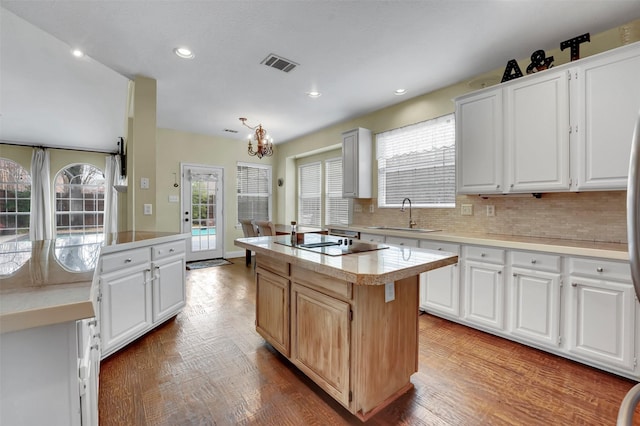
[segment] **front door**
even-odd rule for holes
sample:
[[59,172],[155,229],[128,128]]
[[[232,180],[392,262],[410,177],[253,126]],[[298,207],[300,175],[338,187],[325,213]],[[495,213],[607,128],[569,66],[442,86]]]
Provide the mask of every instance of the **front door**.
[[184,233],[189,233],[191,237],[187,242],[187,253],[186,260],[190,261],[219,258],[223,257],[224,249],[223,188],[223,169],[219,167],[190,164],[181,164],[182,186],[182,229]]

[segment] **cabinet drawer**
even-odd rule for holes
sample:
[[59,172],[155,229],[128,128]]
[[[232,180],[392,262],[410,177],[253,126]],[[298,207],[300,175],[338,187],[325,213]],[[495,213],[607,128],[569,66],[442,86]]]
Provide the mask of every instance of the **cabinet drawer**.
[[385,242],[385,236],[376,234],[361,233],[360,236],[360,240],[368,242],[372,242],[383,243]]
[[409,247],[418,247],[419,241],[415,239],[399,237],[391,236],[386,236],[385,243],[390,244]]
[[180,240],[155,246],[152,247],[152,258],[155,260],[183,253],[185,252],[185,244],[184,240]]
[[570,270],[571,274],[582,275],[597,278],[602,278],[619,280],[629,282],[631,282],[631,276],[629,263],[624,262],[613,262],[604,260],[592,259],[570,258]]
[[465,249],[465,258],[470,260],[474,260],[482,262],[494,263],[499,264],[504,264],[505,260],[505,251],[501,249],[491,248],[487,247],[471,246],[467,246]]
[[447,252],[457,254],[459,255],[460,250],[460,246],[456,244],[447,243],[443,243],[438,241],[433,241],[421,240],[419,243],[419,247],[428,249]]
[[291,268],[291,279],[295,282],[317,290],[323,293],[335,296],[343,299],[350,300],[352,297],[352,284],[348,282],[339,280],[330,276],[318,273],[292,265]]
[[513,266],[529,269],[540,270],[554,272],[560,272],[561,262],[560,256],[541,253],[529,252],[522,252],[514,251],[511,256],[512,256],[511,262]]
[[289,263],[285,261],[267,256],[257,255],[257,265],[282,276],[288,277],[290,273],[289,268]]
[[101,272],[105,273],[122,269],[123,267],[127,267],[150,262],[151,258],[151,253],[149,248],[139,248],[111,254],[103,255],[101,261]]

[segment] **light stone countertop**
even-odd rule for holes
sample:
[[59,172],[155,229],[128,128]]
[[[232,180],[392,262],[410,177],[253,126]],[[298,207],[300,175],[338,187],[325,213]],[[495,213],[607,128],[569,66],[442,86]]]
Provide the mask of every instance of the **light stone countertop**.
[[437,268],[457,263],[458,258],[455,254],[439,251],[408,247],[402,247],[390,245],[385,249],[339,256],[331,256],[277,243],[277,241],[285,241],[289,236],[240,238],[234,241],[237,246],[254,251],[258,254],[285,260],[291,264],[358,285],[380,285],[412,276]]
[[327,226],[328,229],[338,230],[348,230],[363,233],[445,242],[470,245],[479,245],[496,247],[508,249],[545,252],[564,255],[594,257],[612,260],[628,261],[628,245],[626,244],[538,237],[530,237],[510,235],[436,231],[432,232],[404,231],[385,229],[374,229],[364,226]]
[[94,317],[98,308],[97,304],[98,278],[94,273],[101,254],[154,244],[172,241],[178,238],[186,238],[186,234],[148,232],[123,232],[111,235],[105,242],[92,236],[63,238],[43,241],[24,241],[0,243],[0,333],[23,330],[29,328],[79,320]]

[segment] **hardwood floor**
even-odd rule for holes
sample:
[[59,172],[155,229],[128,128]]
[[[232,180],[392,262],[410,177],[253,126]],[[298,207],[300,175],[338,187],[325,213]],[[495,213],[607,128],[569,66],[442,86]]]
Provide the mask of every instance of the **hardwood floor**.
[[[233,264],[187,272],[187,306],[177,317],[103,361],[101,365],[99,407],[101,425],[345,425],[361,423],[269,346],[255,331],[255,288],[253,268],[245,266],[245,258],[236,258]],[[429,315],[422,315],[419,320],[420,346],[419,371],[411,377],[415,388],[368,421],[369,425],[614,425],[621,400],[635,382]],[[633,424],[640,425],[640,409]]]

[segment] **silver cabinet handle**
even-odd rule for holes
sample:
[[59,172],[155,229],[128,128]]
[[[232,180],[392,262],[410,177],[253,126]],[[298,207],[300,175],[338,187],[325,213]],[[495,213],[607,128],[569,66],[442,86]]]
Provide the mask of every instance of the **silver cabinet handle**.
[[132,261],[132,259],[130,258],[128,258],[123,262],[127,263],[131,263]]
[[481,257],[485,257],[487,255],[485,253],[481,253]]
[[597,272],[602,273],[604,269],[602,268],[604,267],[597,267],[596,270]]
[[176,250],[173,248],[172,248],[168,251],[171,253],[172,253]]
[[502,271],[497,271],[498,274],[502,274]]
[[512,277],[517,277],[517,274],[515,273],[511,274],[514,276]]
[[97,320],[95,319],[91,320],[86,324],[89,326],[96,326],[97,324]]
[[573,287],[577,287],[577,283],[574,282],[570,285]]
[[532,259],[531,262],[532,264],[536,264],[537,262],[537,260],[536,259]]

